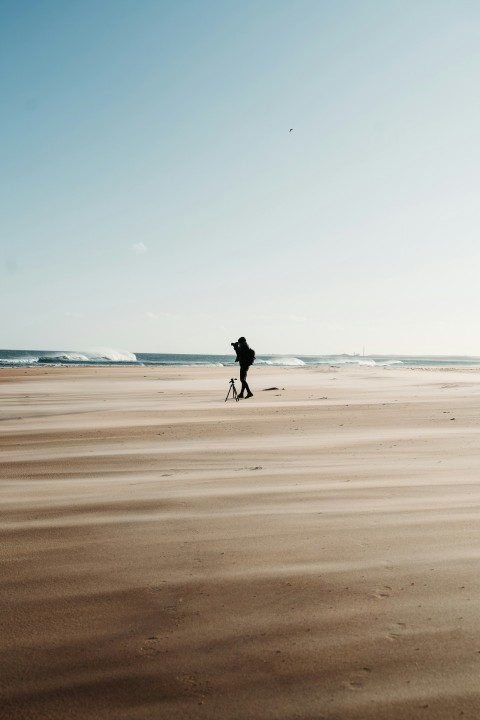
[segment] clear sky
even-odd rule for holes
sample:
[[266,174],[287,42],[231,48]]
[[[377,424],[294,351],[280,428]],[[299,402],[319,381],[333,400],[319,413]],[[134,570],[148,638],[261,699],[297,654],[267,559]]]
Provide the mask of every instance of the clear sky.
[[100,345],[133,351],[226,353],[238,335],[245,335],[259,353],[320,354],[331,353],[480,354],[478,323],[480,302],[480,3],[475,0],[85,0],[0,0],[0,347],[81,350]]

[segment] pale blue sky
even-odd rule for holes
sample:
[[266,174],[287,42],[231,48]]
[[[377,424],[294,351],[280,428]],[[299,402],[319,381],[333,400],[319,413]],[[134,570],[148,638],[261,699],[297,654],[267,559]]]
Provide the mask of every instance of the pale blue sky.
[[229,342],[243,333],[260,353],[322,353],[355,352],[480,354],[480,336],[477,330],[480,301],[480,4],[475,1],[234,0],[0,0],[0,245],[0,347],[82,349],[100,345],[145,352],[229,352]]

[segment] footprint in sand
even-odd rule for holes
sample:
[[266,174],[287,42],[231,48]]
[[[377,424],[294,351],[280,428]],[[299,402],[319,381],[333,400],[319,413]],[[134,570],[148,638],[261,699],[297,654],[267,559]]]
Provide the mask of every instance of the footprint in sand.
[[372,671],[372,668],[368,667],[363,667],[363,668],[353,673],[348,680],[344,683],[344,687],[349,690],[353,691],[357,691],[363,688],[366,680]]
[[374,591],[373,596],[374,597],[378,599],[385,599],[391,596],[391,592],[392,588],[389,586],[383,586],[382,588],[378,588]]
[[406,624],[402,622],[392,624],[391,628],[391,632],[387,633],[387,638],[392,641],[400,640],[403,634],[404,635],[406,631]]

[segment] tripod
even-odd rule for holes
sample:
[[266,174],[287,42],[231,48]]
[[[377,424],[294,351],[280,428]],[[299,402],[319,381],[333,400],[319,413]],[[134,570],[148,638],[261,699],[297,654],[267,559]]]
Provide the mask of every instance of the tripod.
[[234,383],[235,377],[230,380],[229,388],[225,401],[225,402],[229,399],[230,393],[232,393],[232,397],[235,401],[239,401],[239,399],[236,388]]

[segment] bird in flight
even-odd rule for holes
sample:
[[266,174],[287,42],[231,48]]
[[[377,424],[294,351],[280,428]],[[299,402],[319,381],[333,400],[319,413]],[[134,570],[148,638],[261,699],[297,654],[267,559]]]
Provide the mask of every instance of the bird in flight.
[[290,128],[289,132],[291,133],[293,130],[293,128]]

